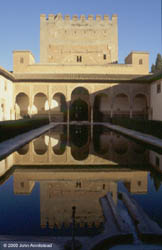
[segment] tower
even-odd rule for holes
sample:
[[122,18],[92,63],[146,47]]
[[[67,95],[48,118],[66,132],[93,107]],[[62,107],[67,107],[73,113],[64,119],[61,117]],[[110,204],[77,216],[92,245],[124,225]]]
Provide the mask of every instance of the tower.
[[40,17],[40,63],[46,64],[49,63],[71,65],[79,64],[84,65],[101,65],[118,61],[118,32],[117,15],[113,15],[111,21],[107,15],[102,18],[99,14],[95,17],[92,15],[88,15],[88,19],[82,14],[79,19],[77,15],[73,15],[72,20],[68,14],[63,18],[61,14],[53,15],[55,14],[50,14],[46,20],[46,15],[42,14]]

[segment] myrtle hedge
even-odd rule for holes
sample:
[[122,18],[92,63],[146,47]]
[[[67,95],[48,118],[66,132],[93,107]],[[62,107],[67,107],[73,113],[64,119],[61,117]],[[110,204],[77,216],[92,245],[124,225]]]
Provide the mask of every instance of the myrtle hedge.
[[47,118],[33,118],[29,119],[23,119],[17,120],[1,121],[0,124],[0,142],[5,140],[9,139],[18,135],[26,132],[40,127],[49,123],[49,119]]

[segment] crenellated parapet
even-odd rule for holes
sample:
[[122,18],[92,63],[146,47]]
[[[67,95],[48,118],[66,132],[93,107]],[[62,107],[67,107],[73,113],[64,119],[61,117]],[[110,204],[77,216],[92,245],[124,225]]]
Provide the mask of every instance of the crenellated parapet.
[[117,14],[113,14],[111,20],[108,15],[104,14],[106,15],[102,16],[97,14],[96,16],[89,14],[88,16],[82,15],[79,16],[75,14],[72,17],[69,15],[68,14],[63,17],[61,13],[58,14],[48,14],[48,16],[45,15],[47,14],[42,14],[40,15],[40,19],[43,21],[49,22],[50,21],[55,22],[59,20],[64,21],[79,22],[83,22],[92,21],[97,23],[98,22],[104,22],[111,23],[116,22],[118,18]]

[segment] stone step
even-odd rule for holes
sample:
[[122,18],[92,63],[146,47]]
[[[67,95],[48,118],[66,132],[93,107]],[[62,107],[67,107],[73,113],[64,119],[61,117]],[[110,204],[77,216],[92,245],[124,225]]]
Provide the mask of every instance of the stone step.
[[112,211],[113,216],[116,223],[118,227],[121,232],[130,233],[130,229],[128,225],[128,224],[125,223],[122,219],[122,218],[118,212],[116,208],[115,204],[113,200],[110,192],[109,191],[106,195],[106,197],[108,201],[108,203]]
[[132,218],[134,222],[138,233],[141,240],[149,242],[158,242],[162,243],[162,230],[159,225],[148,217],[147,215],[136,201],[130,196],[124,192],[121,192],[123,202],[127,208],[129,213]]
[[102,197],[101,199],[100,197],[100,201],[103,212],[106,222],[105,221],[105,226],[108,232],[112,232],[117,234],[121,232],[120,231],[118,224],[117,224],[113,215],[112,209],[111,208],[106,197]]

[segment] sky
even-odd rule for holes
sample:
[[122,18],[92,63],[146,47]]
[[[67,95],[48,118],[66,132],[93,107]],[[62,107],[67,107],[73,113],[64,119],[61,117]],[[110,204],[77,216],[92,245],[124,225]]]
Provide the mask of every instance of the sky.
[[15,50],[30,50],[35,57],[37,63],[39,63],[40,45],[40,14],[53,14],[62,13],[63,17],[66,13],[70,15],[76,14],[79,16],[82,14],[86,15],[91,14],[95,15],[98,14],[102,15],[106,14],[111,17],[114,14],[118,14],[118,29],[119,59],[119,63],[123,63],[126,56],[132,51],[146,51],[150,53],[150,68],[156,59],[157,53],[162,53],[161,8],[161,0],[84,0],[10,0],[1,0],[0,5],[0,66],[12,72],[12,52]]

